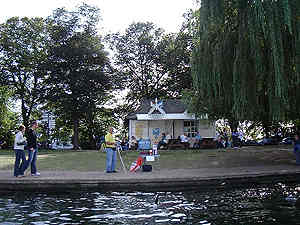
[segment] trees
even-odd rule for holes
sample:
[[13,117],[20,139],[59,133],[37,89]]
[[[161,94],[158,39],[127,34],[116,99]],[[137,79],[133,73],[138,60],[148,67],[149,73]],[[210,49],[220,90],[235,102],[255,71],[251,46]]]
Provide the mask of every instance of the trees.
[[42,81],[44,74],[40,67],[41,63],[45,62],[47,54],[47,48],[48,38],[46,26],[42,18],[21,18],[15,17],[10,19],[5,23],[0,25],[0,73],[1,83],[11,88],[14,92],[14,99],[21,102],[21,112],[24,125],[28,127],[30,118],[38,103],[38,100],[41,94],[40,90],[42,89]]
[[171,34],[165,35],[163,30],[156,27],[153,23],[147,22],[144,23],[140,22],[131,24],[126,30],[124,34],[117,33],[108,35],[107,39],[114,54],[115,75],[119,78],[120,85],[129,90],[125,100],[136,106],[142,98],[160,98],[175,97],[179,96],[184,88],[190,84],[187,80],[189,79],[189,65],[188,67],[189,55],[188,40],[184,34]]
[[161,66],[163,70],[168,74],[166,81],[166,90],[167,94],[166,97],[182,97],[183,91],[187,89],[191,89],[192,85],[192,80],[190,66],[190,59],[192,48],[191,37],[190,33],[183,31],[173,34],[168,34],[164,36],[160,44],[160,49],[162,49],[160,59]]
[[110,64],[100,38],[96,33],[96,27],[99,17],[98,9],[84,4],[74,12],[70,12],[63,9],[57,9],[52,16],[47,19],[50,26],[50,46],[48,56],[48,61],[44,65],[46,75],[45,84],[47,87],[45,90],[46,95],[45,100],[49,101],[48,106],[52,108],[56,111],[56,115],[62,116],[73,125],[73,143],[75,148],[79,148],[79,130],[80,121],[89,114],[96,113],[97,109],[107,101],[108,92],[112,85],[112,80],[109,74]]
[[163,71],[159,62],[159,52],[157,47],[162,37],[163,30],[155,27],[154,23],[133,23],[128,27],[123,35],[119,33],[109,35],[107,38],[109,41],[111,49],[114,51],[114,63],[116,67],[116,74],[123,87],[126,87],[129,91],[127,95],[127,100],[134,102],[135,100],[139,100],[145,97],[149,97],[149,98],[165,96],[165,90],[167,74]]
[[[114,113],[115,110],[110,109],[106,108],[103,107],[95,112],[91,113],[82,120],[82,122],[79,127],[80,134],[80,138],[81,142],[84,147],[85,148],[92,149],[96,147],[96,144],[99,140],[99,138],[107,133],[107,128],[110,127],[118,127],[119,123],[119,119]],[[89,135],[92,134],[94,135]]]
[[269,0],[265,1],[221,0],[202,0],[198,16],[199,22],[195,38],[195,47],[192,58],[192,71],[195,89],[194,93],[195,101],[199,105],[205,106],[207,112],[219,112],[215,115],[222,119],[229,116],[216,109],[223,108],[225,112],[229,112],[235,120],[257,120],[267,122],[273,120],[287,120],[300,117],[296,108],[299,108],[299,95],[294,90],[298,89],[300,83],[299,56],[300,47],[299,15],[300,6],[296,0],[273,1]]
[[11,104],[10,100],[12,92],[9,87],[5,86],[0,86],[0,140],[6,142],[10,147],[13,143],[14,137],[14,131],[16,127],[18,120],[17,113],[11,111],[12,104]]

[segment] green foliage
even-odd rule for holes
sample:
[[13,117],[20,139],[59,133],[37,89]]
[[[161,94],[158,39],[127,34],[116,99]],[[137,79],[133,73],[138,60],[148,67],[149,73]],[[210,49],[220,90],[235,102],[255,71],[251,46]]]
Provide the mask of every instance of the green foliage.
[[54,129],[51,130],[51,137],[50,142],[55,141],[53,140],[58,140],[64,142],[68,142],[72,141],[73,133],[72,124],[70,124],[66,123],[66,120],[62,117],[57,117],[55,121],[56,121],[56,125]]
[[106,134],[107,133],[108,127],[118,127],[119,123],[119,117],[114,114],[114,110],[108,109],[106,108],[102,108],[97,111],[93,113],[89,113],[81,122],[79,129],[80,137],[80,144],[83,149],[96,149],[96,144],[99,139],[101,136]]
[[7,146],[12,146],[14,139],[14,134],[18,124],[18,116],[16,112],[11,111],[12,105],[10,101],[10,98],[12,93],[10,89],[6,86],[0,86],[0,139],[1,141],[5,141],[7,144]]
[[98,19],[99,19],[98,9],[84,4],[76,10],[78,11],[71,12],[58,8],[48,20],[50,27],[50,46],[48,56],[48,61],[43,65],[47,76],[44,83],[48,86],[45,90],[45,100],[50,108],[69,125],[73,127],[73,133],[74,137],[73,142],[75,148],[79,148],[79,127],[82,119],[87,120],[88,115],[96,113],[103,104],[107,101],[108,93],[112,86],[112,79],[110,76],[110,64],[100,38],[95,32]]
[[262,0],[251,1],[237,0],[203,0],[197,16],[198,20],[194,38],[195,47],[192,57],[192,71],[194,86],[193,98],[204,112],[213,113],[215,117],[239,120],[265,121],[276,120],[288,120],[299,117],[299,80],[300,76],[299,63],[300,34],[299,17],[300,3],[296,0],[286,0],[282,1]]
[[25,126],[28,126],[31,115],[38,103],[38,99],[41,93],[42,84],[41,82],[44,75],[40,67],[41,63],[45,61],[47,52],[46,49],[48,41],[46,26],[43,19],[39,18],[21,18],[15,17],[6,21],[6,23],[0,25],[0,53],[2,57],[0,59],[0,66],[1,82],[11,88],[14,92],[14,98],[21,102],[22,117]]
[[120,87],[128,90],[126,100],[130,105],[137,106],[141,99],[146,98],[176,97],[181,95],[183,88],[190,87],[189,60],[189,56],[190,52],[188,35],[183,33],[177,34],[171,34],[165,35],[163,30],[156,27],[153,23],[147,22],[143,23],[132,23],[126,30],[124,34],[117,33],[108,35],[107,38],[111,48],[114,52],[115,75],[118,79],[118,83]]

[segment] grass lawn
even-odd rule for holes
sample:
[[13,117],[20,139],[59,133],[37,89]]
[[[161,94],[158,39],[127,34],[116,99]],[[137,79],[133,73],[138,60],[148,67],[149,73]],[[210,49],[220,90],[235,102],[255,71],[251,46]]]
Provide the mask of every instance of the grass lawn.
[[[178,150],[160,151],[160,169],[199,168],[222,167],[253,166],[273,165],[284,164],[294,164],[295,159],[292,150],[291,152],[292,146],[258,146],[254,147],[244,147],[240,150],[227,149],[227,150],[208,149],[194,150]],[[39,170],[59,170],[66,171],[70,170],[81,171],[101,171],[105,169],[105,162],[106,156],[104,152],[89,150],[76,151],[70,150],[39,150],[37,165]],[[10,150],[0,150],[0,170],[12,170],[14,163],[14,151]],[[127,168],[129,168],[132,162],[136,160],[139,153],[136,151],[120,152]],[[118,156],[117,168],[121,169],[120,161]]]

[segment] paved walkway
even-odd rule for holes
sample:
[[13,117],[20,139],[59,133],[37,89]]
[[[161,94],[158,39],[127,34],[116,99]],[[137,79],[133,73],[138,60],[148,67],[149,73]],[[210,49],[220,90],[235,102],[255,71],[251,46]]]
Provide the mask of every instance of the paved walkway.
[[152,191],[177,191],[204,188],[220,188],[229,187],[246,184],[257,184],[285,182],[296,182],[300,183],[300,166],[292,165],[272,165],[268,166],[237,167],[225,168],[212,168],[190,169],[183,169],[163,170],[148,172],[135,172],[135,173],[120,171],[118,173],[110,174],[96,171],[88,172],[66,171],[41,171],[41,177],[35,177],[29,176],[22,178],[13,178],[10,171],[0,171],[0,192],[24,190],[33,191],[69,191],[87,189],[95,189],[101,191],[112,191],[116,190],[121,191],[133,190]]
[[[172,191],[193,190],[217,188],[230,188],[234,186],[260,184],[258,185],[282,182],[283,183],[292,182],[300,184],[300,166],[295,166],[291,147],[279,146],[275,151],[265,148],[255,149],[243,148],[242,152],[260,153],[259,157],[253,157],[253,154],[243,154],[243,158],[241,154],[223,154],[223,158],[213,159],[222,161],[226,168],[214,166],[211,166],[211,160],[202,160],[201,164],[204,168],[192,169],[159,169],[161,166],[154,166],[152,172],[125,172],[121,170],[117,173],[108,174],[103,171],[91,171],[87,172],[69,171],[40,171],[42,176],[38,177],[29,176],[22,178],[16,178],[12,176],[12,171],[0,171],[0,192],[15,191],[70,191],[86,189],[94,189],[98,191]],[[205,158],[205,152],[203,152],[203,158]],[[208,155],[212,151],[207,151]],[[236,162],[241,162],[242,159],[242,163],[237,164]],[[249,165],[247,166],[238,166],[240,165]]]

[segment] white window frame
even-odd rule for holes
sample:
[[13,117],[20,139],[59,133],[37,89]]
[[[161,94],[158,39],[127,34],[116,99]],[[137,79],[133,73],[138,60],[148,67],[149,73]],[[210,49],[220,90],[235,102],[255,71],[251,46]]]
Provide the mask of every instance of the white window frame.
[[[185,133],[189,138],[194,137],[196,136],[199,129],[198,125],[198,121],[196,120],[184,120],[183,123],[183,133]],[[189,124],[187,127],[186,124],[189,123]]]

